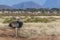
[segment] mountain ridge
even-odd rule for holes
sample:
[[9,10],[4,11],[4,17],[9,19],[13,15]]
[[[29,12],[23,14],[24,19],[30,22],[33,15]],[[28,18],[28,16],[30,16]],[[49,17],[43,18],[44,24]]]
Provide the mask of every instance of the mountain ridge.
[[32,8],[39,8],[43,7],[38,4],[34,2],[30,1],[26,2],[20,3],[16,5],[13,5],[14,8],[21,9]]
[[0,5],[0,9],[13,9],[13,7],[6,5]]
[[5,5],[0,5],[0,9],[20,9],[33,8],[37,8],[35,9],[44,8],[60,8],[60,0],[47,0],[44,5],[40,5],[32,1],[23,2],[21,3],[15,4],[11,6]]

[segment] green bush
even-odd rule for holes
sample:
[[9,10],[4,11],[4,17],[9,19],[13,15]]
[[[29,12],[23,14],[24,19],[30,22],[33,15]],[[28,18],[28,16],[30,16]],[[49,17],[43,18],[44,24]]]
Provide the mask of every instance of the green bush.
[[17,19],[13,18],[7,18],[2,22],[5,23],[9,23]]
[[45,18],[37,18],[36,17],[35,22],[42,22],[46,23],[50,21],[49,19]]
[[55,18],[32,18],[34,19],[30,18],[27,18],[27,20],[23,22],[41,22],[45,23],[53,21],[55,21]]

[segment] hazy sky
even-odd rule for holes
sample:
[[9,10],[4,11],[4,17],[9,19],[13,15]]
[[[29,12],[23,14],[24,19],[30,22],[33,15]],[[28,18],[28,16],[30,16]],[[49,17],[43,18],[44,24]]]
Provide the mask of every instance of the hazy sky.
[[11,7],[11,5],[20,3],[30,1],[36,2],[38,4],[42,5],[47,1],[45,0],[0,0],[0,5],[3,5],[1,4],[6,5],[10,5]]

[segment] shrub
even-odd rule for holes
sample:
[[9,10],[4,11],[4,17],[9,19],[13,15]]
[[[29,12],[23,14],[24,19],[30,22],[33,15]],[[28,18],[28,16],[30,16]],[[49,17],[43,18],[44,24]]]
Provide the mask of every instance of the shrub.
[[45,23],[55,21],[55,18],[27,18],[27,20],[23,22],[41,22]]
[[2,22],[5,23],[9,23],[17,19],[13,18],[7,18]]

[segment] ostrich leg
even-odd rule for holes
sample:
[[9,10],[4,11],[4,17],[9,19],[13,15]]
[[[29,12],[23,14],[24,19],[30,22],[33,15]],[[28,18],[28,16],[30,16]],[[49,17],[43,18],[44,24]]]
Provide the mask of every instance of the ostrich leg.
[[18,37],[18,28],[15,28],[15,36]]

